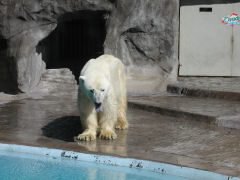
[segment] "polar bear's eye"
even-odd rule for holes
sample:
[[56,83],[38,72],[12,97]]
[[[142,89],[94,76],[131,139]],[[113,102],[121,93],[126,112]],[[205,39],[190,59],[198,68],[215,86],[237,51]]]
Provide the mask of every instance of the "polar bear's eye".
[[94,89],[91,89],[90,92],[93,93],[94,93]]
[[99,89],[103,92],[106,90],[103,89]]

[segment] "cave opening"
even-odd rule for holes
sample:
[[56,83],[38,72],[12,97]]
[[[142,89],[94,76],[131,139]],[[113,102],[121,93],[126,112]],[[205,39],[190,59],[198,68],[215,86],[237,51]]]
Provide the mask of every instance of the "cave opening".
[[16,94],[19,92],[17,80],[17,76],[16,63],[13,58],[14,57],[9,57],[8,52],[8,42],[0,33],[0,92],[2,92],[10,94]]
[[104,11],[82,11],[74,13],[68,13],[62,16],[58,20],[58,24],[55,30],[47,37],[38,43],[37,52],[42,54],[42,58],[46,64],[46,68],[49,69],[68,68],[71,70],[77,81],[81,70],[84,65],[89,59],[98,57],[104,53],[104,49],[103,45],[106,37],[106,19],[108,12]]

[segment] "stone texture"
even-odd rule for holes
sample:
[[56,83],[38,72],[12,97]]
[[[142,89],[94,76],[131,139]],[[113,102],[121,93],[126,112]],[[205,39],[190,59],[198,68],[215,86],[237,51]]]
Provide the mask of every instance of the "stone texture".
[[76,100],[77,98],[77,92],[78,86],[74,76],[70,70],[66,68],[61,68],[63,69],[49,69],[44,72],[42,76],[41,80],[39,84],[36,88],[32,89],[32,91],[28,93],[28,96],[33,98],[45,96],[50,95],[59,97],[66,96],[71,99],[71,98]]
[[19,93],[18,95],[14,95],[2,93],[0,93],[0,105],[8,103],[13,101],[25,99],[27,98],[27,95],[23,93]]
[[74,12],[84,10],[102,10],[110,12],[107,23],[107,37],[104,45],[105,53],[109,53],[114,55],[123,60],[127,70],[129,91],[136,92],[145,92],[158,91],[165,88],[169,77],[176,77],[177,58],[178,24],[178,16],[179,4],[178,0],[131,0],[133,1],[121,0],[116,1],[110,0],[56,0],[58,1],[43,0],[39,1],[35,0],[17,0],[13,1],[5,0],[0,0],[0,36],[7,40],[8,48],[8,52],[6,56],[14,60],[12,69],[16,69],[16,76],[17,88],[24,92],[29,92],[37,86],[45,69],[45,64],[42,60],[41,55],[36,53],[36,47],[38,42],[50,34],[56,26],[58,18],[68,12]]
[[77,98],[78,86],[74,76],[70,70],[66,68],[61,68],[63,69],[51,69],[45,70],[43,74],[42,75],[40,83],[37,86],[27,93],[8,94],[0,92],[0,105],[1,105],[21,100],[26,99],[33,99],[38,100],[48,96],[60,98],[65,97],[72,100],[76,101]]
[[177,0],[172,0],[168,1],[162,0],[136,0],[134,1],[118,1],[117,8],[110,18],[108,27],[109,27],[105,43],[105,52],[108,53],[113,54],[123,60],[127,68],[129,87],[129,91],[134,92],[141,92],[158,91],[162,88],[165,88],[168,76],[175,73],[177,62],[178,12],[178,7],[179,5]]

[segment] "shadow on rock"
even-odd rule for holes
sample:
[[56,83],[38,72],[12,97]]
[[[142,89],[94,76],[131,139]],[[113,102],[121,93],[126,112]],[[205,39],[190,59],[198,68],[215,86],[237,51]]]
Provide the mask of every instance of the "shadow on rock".
[[59,118],[58,118],[54,120],[42,128],[42,132],[44,136],[51,138],[57,139],[69,142],[73,142],[74,140],[74,136],[76,136],[82,132],[82,128],[79,116],[67,116]]

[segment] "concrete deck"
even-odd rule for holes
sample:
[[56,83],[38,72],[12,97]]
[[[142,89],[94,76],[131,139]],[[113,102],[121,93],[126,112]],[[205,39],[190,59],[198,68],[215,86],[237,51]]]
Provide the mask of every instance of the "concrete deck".
[[169,84],[167,90],[168,88],[168,92],[191,96],[202,97],[207,97],[220,99],[235,100],[239,101],[240,99],[240,77],[178,77],[178,82],[173,84]]
[[0,105],[0,143],[19,144],[71,150],[79,152],[103,154],[115,156],[135,158],[161,162],[211,171],[227,175],[240,177],[240,130],[219,127],[205,122],[191,121],[175,117],[163,116],[158,113],[150,112],[129,108],[127,116],[129,121],[130,126],[129,130],[117,131],[118,138],[112,141],[108,141],[99,139],[91,142],[74,142],[72,138],[82,131],[78,115],[76,101],[62,97],[46,97],[42,99],[28,99],[16,101]]
[[235,101],[223,99],[207,98],[194,97],[174,95],[175,94],[163,94],[165,95],[142,96],[128,97],[129,106],[136,108],[151,111],[159,113],[162,115],[166,115],[185,119],[211,123],[221,126],[240,129],[240,101]]

